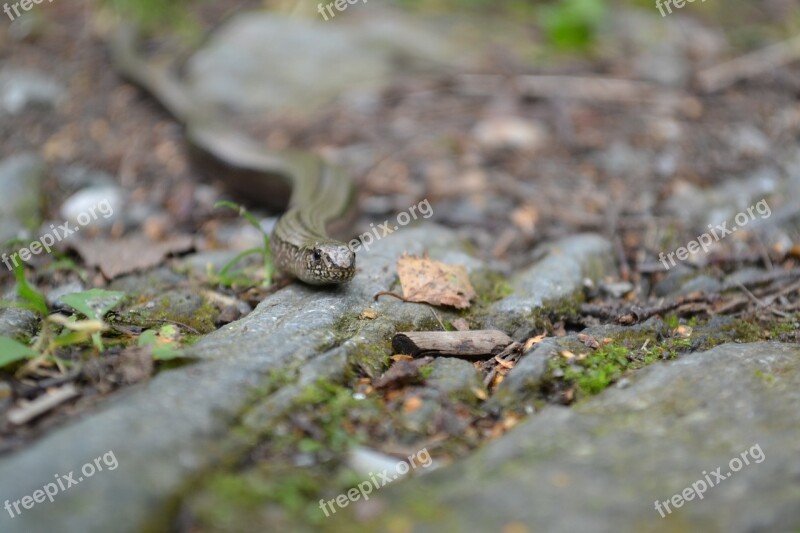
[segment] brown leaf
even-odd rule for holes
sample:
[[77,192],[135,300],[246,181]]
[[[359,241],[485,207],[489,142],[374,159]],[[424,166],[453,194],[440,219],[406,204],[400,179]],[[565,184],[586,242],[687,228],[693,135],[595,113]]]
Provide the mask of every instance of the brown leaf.
[[104,239],[82,240],[73,241],[71,245],[80,255],[89,267],[98,267],[106,278],[110,279],[139,270],[144,270],[160,265],[165,258],[170,254],[188,251],[193,247],[193,237],[185,235],[181,235],[159,242],[154,242],[140,234],[120,239]]
[[464,267],[460,265],[450,265],[426,258],[404,255],[398,259],[397,269],[403,291],[404,299],[411,302],[428,303],[434,305],[447,305],[461,309],[468,308],[472,299],[477,295],[471,284],[467,273]]

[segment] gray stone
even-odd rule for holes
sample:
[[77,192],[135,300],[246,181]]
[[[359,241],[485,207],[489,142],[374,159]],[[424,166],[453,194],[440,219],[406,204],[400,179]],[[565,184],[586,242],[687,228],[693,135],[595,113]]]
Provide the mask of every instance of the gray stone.
[[41,187],[46,171],[44,162],[36,155],[27,153],[10,157],[0,162],[0,189],[2,193],[0,197],[0,243],[27,233],[25,230],[37,227],[40,221],[41,199]]
[[426,380],[426,385],[434,388],[446,395],[459,398],[475,398],[474,390],[481,390],[485,388],[474,366],[469,362],[461,359],[446,357],[441,357],[436,359],[431,363],[432,371],[430,375]]
[[[550,406],[468,459],[420,478],[385,488],[369,502],[385,510],[366,530],[381,530],[400,519],[414,531],[498,531],[508,524],[521,523],[532,529],[552,532],[671,531],[794,531],[800,524],[800,371],[800,348],[772,342],[746,345],[723,345],[709,351],[685,355],[677,361],[655,364],[635,374],[625,388],[613,388],[570,409]],[[717,466],[725,479],[706,489],[701,500],[696,497],[662,516],[654,507],[709,476],[713,483]],[[330,519],[332,530],[354,518],[349,510]],[[743,465],[742,453],[750,463]]]
[[604,283],[600,282],[599,289],[606,295],[616,299],[621,298],[633,291],[634,287],[633,283],[627,282]]
[[374,30],[379,18],[366,24],[321,24],[316,21],[283,16],[262,12],[249,12],[235,15],[215,34],[206,47],[197,52],[187,63],[187,79],[198,97],[208,103],[223,106],[243,113],[293,109],[307,111],[345,94],[374,92],[399,73],[399,64],[394,60],[401,57],[448,62],[464,55],[439,34],[424,30],[412,24],[401,25],[398,20],[391,29],[379,33]]
[[697,291],[701,291],[709,294],[718,292],[722,287],[721,283],[717,279],[707,275],[700,275],[695,277],[694,277],[682,285],[678,293],[684,295]]
[[67,221],[71,222],[73,226],[89,223],[107,227],[112,225],[120,216],[126,202],[124,191],[115,185],[101,185],[82,189],[65,200],[60,209],[61,216]]
[[493,327],[513,333],[514,339],[520,341],[531,336],[533,326],[531,319],[536,311],[543,309],[547,303],[565,299],[572,299],[582,295],[584,280],[588,278],[596,281],[614,271],[614,262],[611,244],[605,238],[592,234],[585,234],[569,237],[557,242],[546,245],[540,250],[545,257],[513,278],[511,284],[514,291],[512,295],[501,300],[492,305],[486,322],[486,327]]
[[[360,263],[357,278],[346,287],[319,289],[293,284],[263,301],[252,314],[201,339],[188,353],[201,361],[196,365],[159,373],[143,387],[111,401],[90,417],[73,421],[14,454],[0,459],[0,479],[15,479],[15,483],[0,486],[0,502],[33,493],[56,474],[77,471],[86,462],[112,449],[119,463],[117,470],[98,474],[58,498],[3,523],[3,532],[98,531],[139,531],[160,507],[161,500],[181,487],[189,477],[212,465],[222,452],[219,445],[233,419],[243,415],[254,426],[272,421],[303,387],[321,377],[342,375],[350,355],[387,342],[398,323],[422,328],[434,320],[427,305],[403,303],[388,297],[374,303],[374,293],[390,288],[395,279],[394,263],[404,251],[419,254],[426,250],[434,257],[473,265],[477,263],[455,247],[453,233],[434,225],[406,229],[376,243]],[[296,383],[280,389],[250,410],[245,409],[273,370],[294,374]],[[374,320],[357,319],[364,308],[374,308],[380,317]],[[356,325],[338,331],[343,319]]]
[[56,80],[40,72],[32,70],[7,67],[0,71],[0,111],[4,110],[11,114],[19,114],[31,105],[37,105],[49,108],[53,107],[66,96],[66,88]]
[[65,305],[59,300],[64,296],[75,293],[82,292],[85,288],[82,282],[78,280],[75,280],[47,291],[46,298],[48,303],[51,307],[55,307]]
[[529,399],[533,396],[537,395],[547,372],[548,362],[553,355],[557,354],[561,347],[562,339],[548,338],[535,345],[527,352],[523,356],[500,384],[497,391],[490,401],[491,405],[496,406],[503,404],[508,405],[519,400]]
[[[0,336],[4,336],[14,338],[19,340],[28,338],[35,334],[38,324],[38,318],[36,314],[26,309],[10,307],[0,308]],[[4,300],[13,301],[17,299],[16,290],[8,292],[3,297]]]

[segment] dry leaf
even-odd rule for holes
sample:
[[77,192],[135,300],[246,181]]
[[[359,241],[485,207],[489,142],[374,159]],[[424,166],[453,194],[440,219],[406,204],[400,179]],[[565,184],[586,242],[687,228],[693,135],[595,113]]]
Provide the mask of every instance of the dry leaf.
[[524,343],[523,352],[524,353],[528,352],[533,346],[539,343],[546,338],[546,334],[543,334],[530,338]]
[[404,255],[398,259],[397,269],[405,300],[410,302],[427,303],[434,305],[447,305],[461,309],[468,308],[472,299],[477,295],[471,284],[467,273],[464,267],[460,265],[450,265],[426,258]]
[[113,279],[119,276],[141,270],[145,270],[160,265],[169,254],[189,251],[194,246],[192,237],[184,235],[174,237],[161,242],[154,242],[143,236],[138,235],[120,239],[104,239],[82,240],[73,241],[71,245],[79,254],[87,265],[91,267],[99,267],[104,276],[108,279]]

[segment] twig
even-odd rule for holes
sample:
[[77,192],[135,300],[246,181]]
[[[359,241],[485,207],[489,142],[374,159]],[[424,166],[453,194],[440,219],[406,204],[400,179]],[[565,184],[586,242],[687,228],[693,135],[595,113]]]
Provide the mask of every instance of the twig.
[[788,40],[778,43],[704,70],[697,75],[698,84],[705,93],[713,93],[730,86],[738,81],[749,78],[754,78],[764,74],[772,72],[783,66],[800,59],[800,35]]

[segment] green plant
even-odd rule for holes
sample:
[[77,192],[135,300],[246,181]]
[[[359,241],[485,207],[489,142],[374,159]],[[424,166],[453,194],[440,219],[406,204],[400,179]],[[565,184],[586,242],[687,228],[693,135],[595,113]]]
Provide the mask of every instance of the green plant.
[[157,332],[154,330],[145,330],[139,337],[136,344],[141,347],[151,346],[153,359],[164,361],[176,359],[182,356],[175,347],[179,334],[176,327],[172,325],[165,325]]
[[542,6],[539,11],[539,21],[549,43],[555,48],[570,51],[587,51],[593,42],[599,26],[606,12],[606,6],[604,0],[559,0],[553,4]]
[[106,314],[124,298],[125,293],[95,289],[63,296],[62,301],[80,313],[86,316],[88,320],[78,320],[77,316],[66,317],[60,314],[51,314],[44,295],[27,281],[23,266],[15,264],[14,273],[17,284],[18,301],[0,301],[0,307],[10,307],[27,309],[37,314],[41,322],[39,333],[30,347],[14,339],[0,335],[0,369],[25,359],[48,359],[60,366],[67,364],[54,355],[57,349],[83,343],[91,336],[94,345],[99,352],[103,350],[101,335],[109,327],[102,321]]
[[101,338],[101,332],[106,329],[103,320],[106,314],[122,301],[126,293],[115,291],[108,291],[100,289],[92,289],[84,292],[70,294],[61,298],[63,302],[85,316],[90,320],[99,322],[97,330],[92,333],[92,341],[99,352],[104,350]]
[[225,265],[217,275],[219,282],[225,286],[230,287],[237,285],[246,285],[251,284],[251,280],[247,277],[243,276],[241,272],[234,272],[232,268],[244,258],[251,255],[262,255],[264,263],[263,286],[267,286],[271,285],[274,272],[274,268],[271,256],[270,243],[270,237],[268,233],[263,230],[258,220],[241,205],[227,201],[224,201],[215,203],[215,207],[224,207],[236,210],[240,215],[262,234],[263,238],[263,246],[249,249],[240,253],[233,259]]
[[100,0],[100,4],[124,19],[131,19],[139,26],[147,30],[168,29],[174,29],[188,37],[195,37],[199,30],[199,25],[188,9],[197,2],[193,0]]

